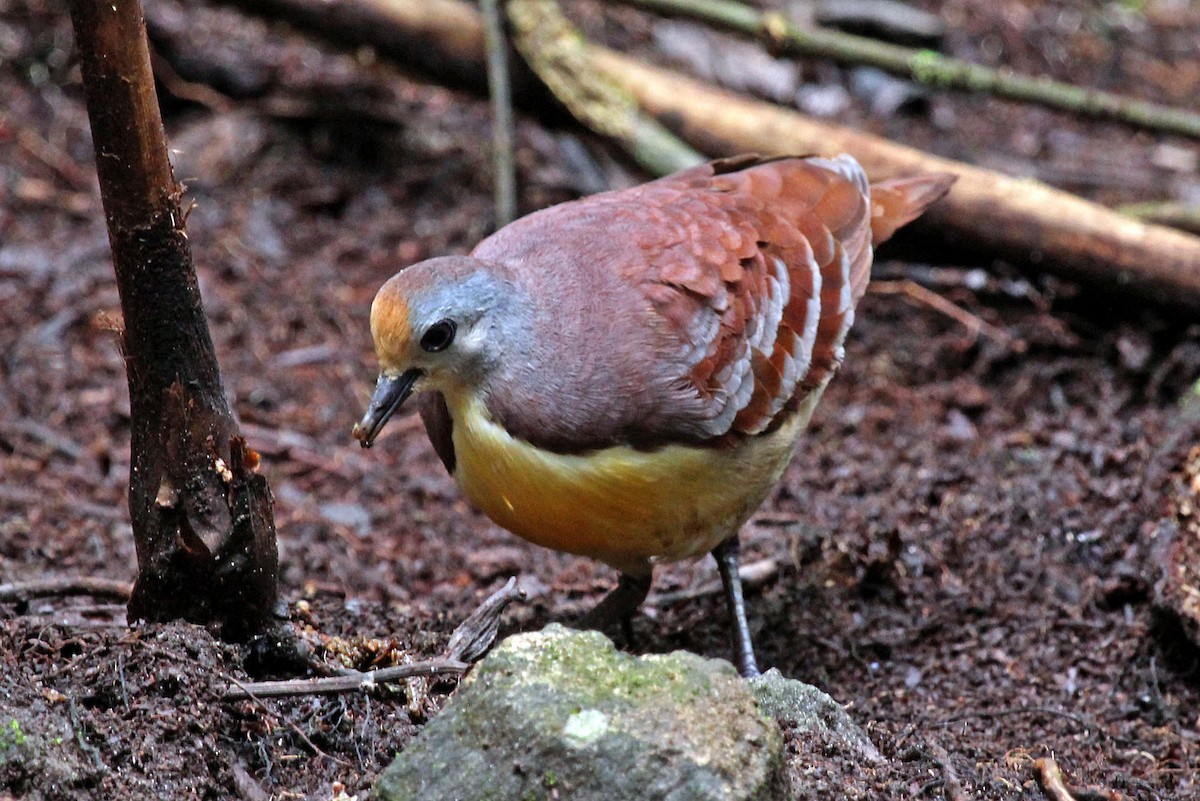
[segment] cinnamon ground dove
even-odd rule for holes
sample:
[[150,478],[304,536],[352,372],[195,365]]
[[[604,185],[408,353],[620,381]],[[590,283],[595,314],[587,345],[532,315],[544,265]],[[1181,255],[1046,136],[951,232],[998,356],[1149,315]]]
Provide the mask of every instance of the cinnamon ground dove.
[[842,360],[844,339],[869,279],[873,248],[947,192],[954,177],[934,174],[870,184],[858,163],[845,154],[834,159],[742,157],[709,163],[630,189],[604,193],[530,214],[487,238],[468,255],[436,258],[404,268],[377,292],[370,322],[381,370],[373,398],[354,434],[366,448],[412,392],[419,393],[420,412],[433,446],[468,498],[498,524],[533,543],[601,560],[621,571],[619,583],[593,614],[593,620],[627,619],[646,597],[654,564],[714,554],[731,616],[735,660],[744,676],[758,673],[737,570],[738,532],[781,475],[826,385]]

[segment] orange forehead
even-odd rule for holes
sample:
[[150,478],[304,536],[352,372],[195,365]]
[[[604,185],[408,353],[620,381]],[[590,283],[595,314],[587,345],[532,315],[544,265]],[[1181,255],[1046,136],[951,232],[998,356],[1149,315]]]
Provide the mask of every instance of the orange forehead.
[[376,296],[371,309],[371,330],[378,356],[383,367],[399,367],[404,360],[412,334],[409,318],[409,306],[393,282],[388,282],[380,290]]

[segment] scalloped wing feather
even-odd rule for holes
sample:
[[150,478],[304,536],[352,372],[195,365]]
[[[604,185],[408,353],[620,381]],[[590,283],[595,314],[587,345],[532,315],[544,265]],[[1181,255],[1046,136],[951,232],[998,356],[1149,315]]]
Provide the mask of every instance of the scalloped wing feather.
[[871,265],[869,191],[863,171],[850,159],[782,159],[762,162],[716,162],[646,186],[645,198],[662,229],[679,233],[659,240],[643,274],[626,276],[639,282],[655,310],[693,356],[686,380],[707,405],[709,435],[727,441],[768,431],[829,377],[841,361],[841,346],[853,317],[855,282],[864,284]]

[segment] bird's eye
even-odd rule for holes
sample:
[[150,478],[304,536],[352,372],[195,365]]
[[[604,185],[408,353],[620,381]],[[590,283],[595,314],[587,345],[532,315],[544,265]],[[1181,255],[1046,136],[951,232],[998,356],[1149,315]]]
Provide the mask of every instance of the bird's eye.
[[453,342],[456,332],[456,325],[453,320],[443,319],[430,326],[423,335],[420,341],[421,347],[428,352],[436,352],[444,350]]

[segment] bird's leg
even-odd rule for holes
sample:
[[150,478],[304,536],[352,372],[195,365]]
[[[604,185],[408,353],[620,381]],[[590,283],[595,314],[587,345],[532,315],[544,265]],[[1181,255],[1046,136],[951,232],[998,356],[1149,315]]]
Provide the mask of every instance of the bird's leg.
[[605,629],[619,622],[627,639],[632,640],[631,618],[648,595],[652,581],[652,573],[648,572],[642,576],[622,572],[616,587],[607,595],[589,612],[580,621],[583,627],[593,629]]
[[712,554],[716,561],[724,589],[727,606],[731,619],[732,641],[736,664],[740,674],[748,679],[759,674],[747,621],[741,581],[738,570],[739,558],[739,540],[736,534],[713,549]]

